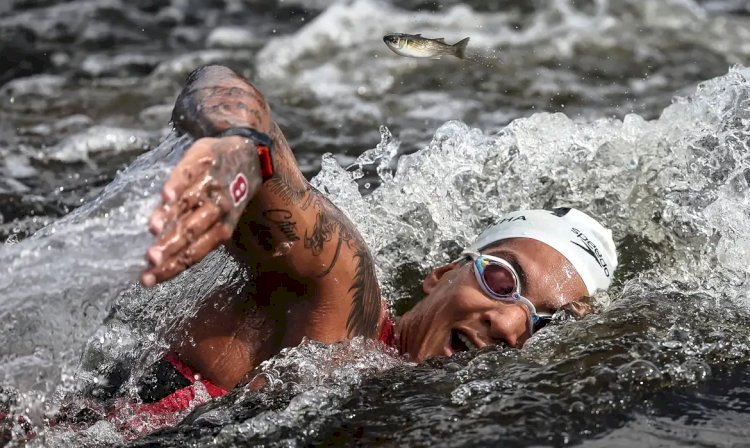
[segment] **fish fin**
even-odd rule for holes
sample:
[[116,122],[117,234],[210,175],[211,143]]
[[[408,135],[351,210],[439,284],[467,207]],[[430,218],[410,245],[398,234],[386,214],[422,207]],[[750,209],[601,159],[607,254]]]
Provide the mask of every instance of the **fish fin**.
[[441,37],[441,38],[432,39],[435,41],[443,43],[446,43],[444,38]]
[[465,59],[465,51],[467,46],[470,39],[469,37],[466,38],[458,42],[452,46],[454,49],[454,55],[459,58],[464,59]]

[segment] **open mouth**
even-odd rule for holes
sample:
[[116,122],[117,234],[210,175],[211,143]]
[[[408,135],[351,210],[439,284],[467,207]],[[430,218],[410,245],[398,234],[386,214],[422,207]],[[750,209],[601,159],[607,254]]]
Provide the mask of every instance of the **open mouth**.
[[451,332],[451,348],[454,353],[467,351],[472,350],[477,348],[465,334],[459,330],[453,329]]

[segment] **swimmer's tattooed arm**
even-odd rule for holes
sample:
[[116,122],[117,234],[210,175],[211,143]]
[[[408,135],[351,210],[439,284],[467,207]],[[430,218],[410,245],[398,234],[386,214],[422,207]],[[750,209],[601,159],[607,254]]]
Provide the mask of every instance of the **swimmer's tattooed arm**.
[[[229,249],[250,268],[272,266],[275,271],[306,287],[311,319],[294,319],[295,327],[284,335],[284,344],[290,344],[304,336],[326,341],[361,335],[374,336],[380,319],[381,303],[372,258],[364,242],[354,226],[327,198],[310,186],[300,172],[293,154],[281,131],[272,120],[267,102],[256,88],[230,70],[222,67],[207,67],[192,73],[176,104],[172,118],[177,130],[198,138],[173,173],[163,191],[164,204],[153,214],[149,228],[160,238],[148,251],[150,266],[141,279],[146,286],[174,277],[224,242],[230,241]],[[251,127],[270,136],[273,142],[274,176],[261,184],[255,145],[241,137],[205,138],[232,127]],[[237,204],[234,199],[232,183],[239,174],[245,176],[244,195]]]

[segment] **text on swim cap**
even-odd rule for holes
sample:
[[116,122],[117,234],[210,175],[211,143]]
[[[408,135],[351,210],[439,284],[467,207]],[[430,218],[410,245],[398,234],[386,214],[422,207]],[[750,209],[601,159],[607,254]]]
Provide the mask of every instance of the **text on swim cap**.
[[610,277],[610,273],[607,264],[604,259],[597,246],[586,237],[582,232],[575,228],[571,228],[571,230],[580,240],[584,244],[581,244],[575,241],[570,242],[582,248],[583,250],[594,258],[599,266],[602,268],[606,277]]
[[498,225],[501,224],[509,222],[512,222],[521,220],[526,221],[526,217],[523,215],[520,216],[512,217],[505,218],[501,220],[497,223]]

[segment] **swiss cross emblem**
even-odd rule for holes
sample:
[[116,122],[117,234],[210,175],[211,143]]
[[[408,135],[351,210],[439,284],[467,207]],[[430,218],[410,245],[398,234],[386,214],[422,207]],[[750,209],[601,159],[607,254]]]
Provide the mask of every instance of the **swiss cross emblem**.
[[238,206],[246,197],[248,193],[248,183],[246,178],[243,173],[239,173],[234,179],[230,185],[230,189],[232,197],[234,204],[234,206]]

